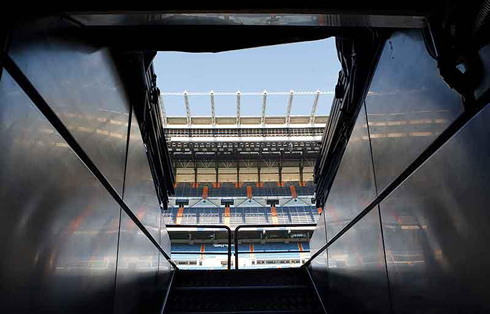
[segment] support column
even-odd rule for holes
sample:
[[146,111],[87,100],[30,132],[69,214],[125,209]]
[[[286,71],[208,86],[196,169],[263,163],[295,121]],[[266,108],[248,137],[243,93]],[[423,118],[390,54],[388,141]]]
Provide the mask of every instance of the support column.
[[177,165],[175,159],[172,163],[173,169],[173,173],[175,178],[174,187],[175,189],[177,186]]
[[282,152],[280,156],[278,171],[279,175],[279,186],[284,186],[282,178]]
[[195,159],[195,154],[194,156],[194,188],[197,188],[198,187],[197,170],[197,161]]
[[219,186],[219,174],[218,161],[216,156],[215,163],[215,176],[216,174],[215,181],[215,187],[218,188]]
[[300,186],[304,186],[305,185],[304,182],[303,170],[304,168],[304,162],[303,153],[302,153],[300,161],[299,169],[300,181]]
[[260,163],[261,165],[260,160],[257,165],[258,171],[258,178],[257,187],[261,187],[262,186],[261,179],[261,170]]
[[240,186],[240,178],[239,174],[240,172],[240,168],[239,161],[237,161],[237,172],[236,187],[239,188]]

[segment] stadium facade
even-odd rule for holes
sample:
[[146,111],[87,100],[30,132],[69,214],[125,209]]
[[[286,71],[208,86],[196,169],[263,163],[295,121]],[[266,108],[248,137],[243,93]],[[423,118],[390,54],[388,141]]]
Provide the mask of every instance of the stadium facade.
[[[241,232],[243,239],[239,239],[240,267],[281,267],[300,266],[309,256],[309,239],[323,209],[315,207],[313,176],[314,166],[319,154],[322,136],[329,117],[315,114],[320,97],[329,97],[333,92],[318,91],[310,92],[219,92],[193,93],[188,91],[180,93],[160,93],[160,101],[163,123],[175,178],[175,195],[169,198],[168,210],[164,214],[164,218],[169,230],[173,245],[172,252],[177,263],[188,268],[198,267],[215,268],[226,267],[226,255],[218,253],[226,252],[226,237],[219,234],[226,231],[215,229],[212,235],[204,233],[202,228],[182,228],[191,225],[225,225],[234,230],[237,226],[250,225]],[[285,116],[266,115],[268,100],[278,96],[287,96],[288,101],[284,105]],[[186,110],[186,116],[166,115],[165,104],[166,97],[181,97],[181,101]],[[241,97],[250,97],[262,105],[256,116],[245,116],[241,114]],[[224,97],[236,110],[236,116],[220,116],[215,114],[215,99]],[[209,103],[212,115],[208,116],[192,116],[190,96],[200,104]],[[292,115],[292,106],[311,106],[310,115]],[[271,225],[267,228],[258,228],[257,225]],[[184,233],[188,236],[183,239],[178,235]],[[291,228],[285,225],[300,225]]]

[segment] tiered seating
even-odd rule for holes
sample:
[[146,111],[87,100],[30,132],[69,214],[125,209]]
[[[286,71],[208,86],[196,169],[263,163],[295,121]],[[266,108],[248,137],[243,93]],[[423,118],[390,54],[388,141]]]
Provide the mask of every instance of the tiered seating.
[[185,208],[184,212],[182,217],[181,224],[185,225],[188,224],[196,224],[197,222],[197,220],[199,208]]
[[[308,252],[301,253],[300,251],[309,251],[309,245],[307,242],[297,243],[286,243],[282,242],[270,243],[262,244],[258,243],[248,244],[239,244],[238,250],[240,253],[239,258],[245,264],[241,264],[240,268],[254,268],[275,267],[297,267],[309,256]],[[172,259],[184,268],[189,269],[225,269],[227,264],[227,255],[228,247],[224,244],[172,244]],[[231,248],[232,256],[234,253],[234,244]],[[233,256],[232,261],[235,261]]]
[[201,197],[202,195],[202,187],[194,188],[193,188],[191,183],[187,183],[185,182],[183,183],[178,183],[175,189],[175,197],[179,198],[194,197]]
[[[294,251],[298,251],[299,247],[297,243],[269,243],[265,244],[254,244],[254,252],[271,252],[267,253],[256,254],[256,259],[268,259],[282,257],[292,258],[296,257],[300,258],[300,253]],[[292,251],[294,252],[288,253],[273,253],[276,251]]]
[[280,224],[286,224],[291,223],[290,215],[289,212],[288,208],[280,207],[276,207],[277,217],[277,223]]
[[314,186],[313,182],[308,181],[305,186],[303,186],[295,185],[296,191],[298,195],[313,195],[315,190],[315,186]]
[[242,183],[240,187],[236,187],[235,183],[230,182],[221,183],[220,187],[215,187],[210,183],[200,183],[197,188],[193,187],[191,183],[178,183],[175,189],[175,197],[179,198],[194,197],[201,197],[203,194],[203,187],[208,185],[208,197],[220,197],[224,198],[229,197],[247,197],[247,186],[251,186],[253,196],[291,196],[291,191],[290,187],[292,184],[295,188],[298,196],[310,196],[314,194],[314,186],[312,182],[306,182],[306,186],[300,186],[300,182],[285,182],[283,186],[278,186],[278,182],[264,182],[262,187],[257,187],[257,183]]
[[[200,253],[201,253],[201,245],[199,244],[172,244],[172,253],[176,255],[172,258],[180,260],[192,259],[196,259],[198,258]],[[175,254],[177,253],[187,253],[185,254]]]
[[298,251],[299,249],[298,244],[296,243],[267,243],[265,244],[254,244],[254,252],[258,252],[277,251]]
[[314,213],[311,209],[315,207],[307,206],[302,206],[300,207],[288,207],[289,211],[291,222],[295,224],[310,223],[315,220],[314,215],[313,217]]
[[243,208],[244,212],[244,217],[245,219],[243,223],[248,224],[266,224],[270,223],[273,219],[269,219],[269,216],[267,212],[268,208],[258,207],[245,207]]
[[199,211],[196,223],[199,224],[218,224],[222,223],[222,217],[223,217],[220,213],[220,209],[218,208],[199,208]]
[[[231,214],[227,223],[225,217],[225,208],[186,207],[183,212],[182,218],[180,223],[181,225],[192,224],[228,224],[234,226],[244,224],[303,224],[316,223],[318,220],[318,210],[313,206],[298,206],[296,207],[276,207],[277,221],[273,219],[270,207],[232,207],[230,211]],[[176,224],[178,208],[174,207],[164,212],[164,220],[166,224]]]
[[237,225],[244,224],[245,222],[245,213],[244,208],[233,208],[231,211],[230,224],[233,225]]
[[221,245],[209,244],[205,244],[205,252],[217,252],[226,253],[228,249],[226,245]]

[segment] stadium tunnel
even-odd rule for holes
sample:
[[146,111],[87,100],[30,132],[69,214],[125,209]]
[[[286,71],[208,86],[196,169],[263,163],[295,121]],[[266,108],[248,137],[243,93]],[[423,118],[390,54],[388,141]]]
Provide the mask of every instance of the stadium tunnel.
[[[70,10],[2,11],[0,24],[1,56],[0,60],[1,226],[0,311],[8,313],[383,313],[486,313],[490,311],[488,233],[489,226],[488,197],[490,149],[490,88],[489,1],[417,1],[398,3],[356,5],[334,1],[321,5],[291,5],[287,9],[235,5],[186,8],[178,5],[164,5],[139,11],[74,9]],[[244,150],[258,148],[262,159],[246,161],[255,165],[254,172],[243,172],[244,165],[234,157],[233,170],[210,172],[197,169],[197,155],[178,154],[188,143],[173,145],[168,136],[209,136],[221,131],[194,132],[192,116],[172,119],[164,117],[152,62],[158,51],[215,52],[335,37],[341,67],[329,117],[282,118],[256,117],[256,128],[228,128],[241,136],[291,136],[288,130],[293,123],[311,125],[294,134],[313,138],[307,146],[285,144],[277,164],[271,165],[259,147],[244,146]],[[216,148],[215,162],[231,162],[217,153],[221,149],[240,154],[239,145]],[[219,120],[213,116],[207,122],[240,125],[240,117]],[[180,169],[175,161],[195,163],[190,171]],[[220,264],[206,268],[207,254]],[[284,169],[295,166],[299,172],[289,173]]]

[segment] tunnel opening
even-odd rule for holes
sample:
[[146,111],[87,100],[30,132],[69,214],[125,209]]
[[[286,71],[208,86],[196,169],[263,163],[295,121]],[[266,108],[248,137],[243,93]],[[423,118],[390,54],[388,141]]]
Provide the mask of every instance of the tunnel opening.
[[[488,174],[488,2],[436,2],[350,8],[339,4],[270,10],[265,8],[188,10],[174,7],[156,12],[59,11],[13,14],[3,19],[0,87],[2,159],[1,164],[3,253],[1,270],[1,308],[15,312],[230,313],[483,313],[489,309],[485,278],[488,257],[484,250],[488,221],[486,213]],[[217,52],[334,37],[342,69],[333,92],[332,107],[323,127],[300,128],[291,134],[266,125],[294,123],[295,117],[265,115],[252,119],[260,129],[211,127],[246,122],[247,116],[166,117],[161,108],[167,92],[158,89],[154,60],[157,51]],[[308,172],[300,161],[297,184],[287,184],[287,165],[280,171],[248,171],[250,162],[228,161],[233,171],[200,170],[191,158],[188,172],[176,169],[172,152],[179,148],[199,151],[205,155],[214,148],[193,139],[184,145],[173,145],[169,137],[193,138],[228,137],[276,137],[275,149],[293,152],[298,148],[289,140],[277,140],[277,134],[295,138],[321,135],[315,166]],[[303,266],[289,269],[243,269],[238,255],[267,256],[271,249],[279,259],[249,258],[250,266]],[[225,257],[215,271],[183,270],[204,264],[206,252]],[[245,221],[249,216],[269,222],[229,227],[237,218]],[[238,210],[238,193],[248,208],[264,206],[267,212]],[[218,189],[222,194],[215,212],[193,209],[211,207]],[[178,260],[173,254],[195,254],[199,258]],[[189,185],[179,186],[178,175],[189,177]],[[209,102],[223,95],[205,92]],[[181,131],[167,127],[173,123],[184,123]],[[215,151],[229,151],[219,139]],[[295,206],[284,206],[283,192]],[[295,100],[294,89],[281,96]],[[234,107],[242,95],[233,91]],[[193,128],[193,124],[210,124],[211,128]],[[303,202],[312,208],[299,210],[298,202]],[[180,93],[185,104],[192,93]],[[252,152],[254,147],[244,145],[243,151]],[[266,203],[255,200],[262,193]],[[311,173],[315,185],[307,184]],[[193,218],[197,224],[182,223]],[[266,98],[261,90],[256,97]]]

